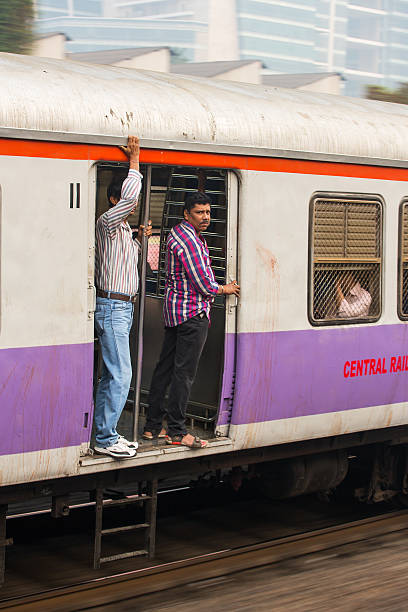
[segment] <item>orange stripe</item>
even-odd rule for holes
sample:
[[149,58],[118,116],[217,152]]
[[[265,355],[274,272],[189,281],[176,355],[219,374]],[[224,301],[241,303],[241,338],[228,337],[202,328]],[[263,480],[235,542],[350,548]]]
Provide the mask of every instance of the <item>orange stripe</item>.
[[[141,154],[141,162],[145,163],[238,169],[318,175],[343,176],[389,180],[408,181],[408,169],[366,165],[286,159],[265,157],[203,153],[183,152],[170,150],[142,149]],[[0,155],[49,158],[94,161],[127,161],[125,156],[117,146],[94,145],[25,140],[0,139]]]

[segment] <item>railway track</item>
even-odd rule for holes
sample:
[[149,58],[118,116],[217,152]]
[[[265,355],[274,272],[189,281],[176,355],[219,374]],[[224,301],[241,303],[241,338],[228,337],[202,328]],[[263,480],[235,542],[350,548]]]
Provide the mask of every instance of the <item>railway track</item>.
[[122,602],[141,596],[197,582],[237,573],[253,568],[275,564],[282,561],[371,539],[383,535],[408,529],[408,510],[403,510],[347,523],[241,547],[226,549],[181,560],[117,574],[21,597],[11,598],[0,602],[0,609],[40,612],[55,611],[63,612],[85,610],[90,610],[95,607],[114,603],[118,605]]

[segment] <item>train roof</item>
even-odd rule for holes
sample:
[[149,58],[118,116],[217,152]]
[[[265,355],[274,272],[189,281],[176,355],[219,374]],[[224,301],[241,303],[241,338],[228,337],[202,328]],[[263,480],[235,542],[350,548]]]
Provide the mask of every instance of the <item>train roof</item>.
[[145,141],[164,141],[187,148],[193,143],[204,150],[215,150],[216,146],[232,148],[234,153],[247,148],[260,155],[271,149],[280,152],[297,152],[402,161],[408,160],[408,106],[360,99],[216,80],[208,80],[195,77],[114,67],[90,65],[71,61],[47,59],[0,53],[1,102],[0,107],[0,128],[81,135],[85,141],[95,142],[95,136],[106,142],[106,137],[124,137],[133,132]]

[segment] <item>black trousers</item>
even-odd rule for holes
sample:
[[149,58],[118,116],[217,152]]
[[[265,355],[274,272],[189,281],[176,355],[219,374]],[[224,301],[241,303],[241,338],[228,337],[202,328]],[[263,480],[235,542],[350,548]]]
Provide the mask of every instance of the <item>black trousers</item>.
[[170,386],[167,408],[167,416],[168,432],[170,436],[186,434],[186,410],[192,385],[196,375],[199,361],[208,333],[209,322],[206,314],[202,313],[175,327],[166,327],[164,339],[159,360],[155,368],[151,383],[145,431],[150,431],[155,435],[161,430],[164,413],[164,401],[167,388]]

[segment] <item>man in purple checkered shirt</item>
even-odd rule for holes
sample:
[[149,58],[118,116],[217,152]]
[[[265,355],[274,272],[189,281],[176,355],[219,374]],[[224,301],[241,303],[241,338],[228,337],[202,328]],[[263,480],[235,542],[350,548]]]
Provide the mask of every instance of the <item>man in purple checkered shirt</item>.
[[240,289],[235,281],[223,286],[215,281],[207,244],[201,233],[207,229],[210,223],[211,199],[203,193],[197,192],[187,196],[184,206],[184,220],[172,229],[167,240],[167,264],[164,308],[165,335],[160,357],[152,377],[149,399],[149,405],[144,434],[145,439],[151,439],[157,435],[163,437],[165,433],[161,426],[164,414],[163,406],[166,389],[170,384],[167,412],[168,433],[167,442],[172,445],[193,448],[204,448],[208,442],[188,433],[186,429],[186,410],[192,385],[195,378],[200,357],[207,337],[211,304],[216,294],[239,295]]

